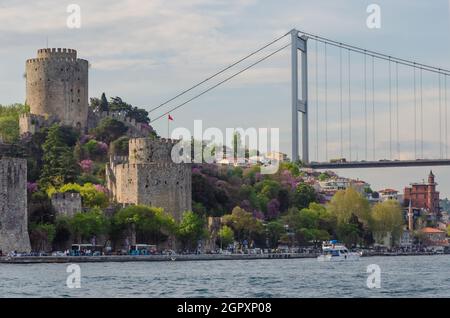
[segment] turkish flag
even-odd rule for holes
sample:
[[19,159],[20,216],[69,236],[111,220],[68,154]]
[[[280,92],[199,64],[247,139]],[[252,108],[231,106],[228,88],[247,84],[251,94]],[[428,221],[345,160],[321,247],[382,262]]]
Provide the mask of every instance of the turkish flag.
[[168,116],[168,120],[174,121],[172,120],[174,120],[172,116],[169,114]]

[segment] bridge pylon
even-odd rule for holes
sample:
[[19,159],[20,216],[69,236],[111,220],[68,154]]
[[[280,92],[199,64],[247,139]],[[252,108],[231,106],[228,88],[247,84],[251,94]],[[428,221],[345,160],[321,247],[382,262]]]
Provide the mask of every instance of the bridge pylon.
[[[307,165],[309,161],[308,110],[308,73],[307,50],[307,43],[308,37],[304,35],[299,37],[299,31],[294,28],[291,32],[291,38],[292,42],[291,49],[291,64],[292,86],[292,158],[293,162],[299,161],[299,128],[298,113],[302,113],[302,155],[301,160]],[[299,99],[299,63],[298,52],[301,51],[301,99]]]

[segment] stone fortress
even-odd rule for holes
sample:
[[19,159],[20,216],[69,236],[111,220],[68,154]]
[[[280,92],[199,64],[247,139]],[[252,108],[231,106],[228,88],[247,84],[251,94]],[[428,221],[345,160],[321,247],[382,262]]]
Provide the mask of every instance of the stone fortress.
[[163,209],[173,216],[175,220],[181,220],[183,212],[187,211],[192,209],[191,191],[192,179],[191,168],[190,164],[180,163],[173,163],[171,156],[171,152],[173,147],[178,141],[167,139],[136,138],[129,141],[129,157],[112,157],[106,171],[107,185],[113,200],[122,204],[129,204],[146,205],[165,208]]
[[25,159],[2,157],[0,152],[0,249],[4,255],[12,251],[22,252],[30,252],[31,248],[28,232],[27,205],[27,163]]
[[30,107],[30,114],[23,115],[20,119],[21,132],[35,132],[35,126],[46,125],[56,122],[81,129],[85,129],[88,121],[88,111],[89,107],[88,94],[88,74],[89,64],[87,60],[77,58],[77,51],[72,49],[51,48],[38,50],[37,58],[30,59],[26,61],[26,102]]
[[[190,164],[176,164],[172,162],[170,154],[175,141],[170,140],[150,138],[153,129],[147,125],[141,124],[119,113],[95,112],[89,108],[88,95],[88,60],[77,59],[77,52],[72,49],[52,49],[39,49],[37,57],[26,61],[26,102],[30,107],[30,113],[21,116],[19,122],[21,135],[33,134],[55,123],[76,128],[83,132],[95,127],[104,118],[114,118],[124,123],[128,128],[128,136],[130,137],[128,157],[112,157],[106,167],[107,185],[111,195],[111,200],[125,205],[130,204],[149,205],[162,208],[177,220],[181,219],[182,213],[192,208],[191,197],[191,187],[192,179]],[[27,252],[31,250],[27,225],[27,164],[25,159],[12,158],[14,152],[4,150],[10,146],[3,146],[0,142],[0,249],[4,254],[12,251]],[[52,196],[52,204],[56,213],[70,216],[82,210],[81,196],[65,194]]]

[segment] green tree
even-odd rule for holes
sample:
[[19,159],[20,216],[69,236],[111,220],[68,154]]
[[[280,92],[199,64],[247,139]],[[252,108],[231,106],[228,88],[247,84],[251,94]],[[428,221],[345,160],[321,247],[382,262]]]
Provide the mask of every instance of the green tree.
[[391,237],[390,244],[395,244],[399,240],[401,236],[404,223],[403,221],[402,210],[400,205],[397,201],[393,200],[388,200],[377,204],[373,207],[372,212],[373,223],[372,228],[375,238],[378,243],[384,243],[384,241],[387,237]]
[[357,217],[359,221],[363,222],[365,226],[369,225],[371,221],[370,214],[370,206],[368,200],[352,188],[347,189],[338,191],[331,200],[328,205],[328,209],[332,215],[334,215],[337,219],[338,224],[348,223],[350,219],[353,215]]
[[72,230],[70,222],[70,218],[66,216],[58,216],[55,221],[55,236],[53,242],[54,245],[57,250],[62,250],[66,249],[72,235]]
[[176,224],[173,218],[165,213],[163,209],[159,208],[138,205],[136,206],[129,206],[118,211],[115,215],[113,219],[114,226],[122,233],[122,235],[127,233],[133,235],[135,234],[137,238],[141,240],[141,242],[154,243],[158,244],[163,241],[166,241],[170,235],[175,234],[176,230]]
[[85,241],[90,241],[94,236],[98,236],[108,233],[108,220],[100,209],[95,208],[90,211],[83,213],[76,213],[70,221],[72,232],[79,243],[83,243]]
[[268,247],[269,247],[273,248],[278,246],[278,242],[279,242],[282,236],[286,231],[286,230],[283,223],[279,220],[275,220],[268,223],[267,223],[266,227],[269,245]]
[[6,117],[0,117],[0,140],[2,140],[8,143],[12,143],[16,142],[19,138],[19,124],[18,119],[12,116],[8,116]]
[[49,198],[54,193],[78,193],[81,195],[84,207],[92,208],[96,207],[105,208],[108,206],[109,201],[107,195],[103,192],[97,189],[96,186],[91,183],[85,183],[84,185],[80,185],[75,183],[69,183],[64,185],[57,189],[51,187],[47,191]]
[[178,227],[177,232],[177,237],[182,243],[185,248],[194,248],[197,246],[197,242],[207,236],[205,225],[205,219],[194,213],[190,211],[186,211],[183,215],[182,219]]
[[302,209],[308,207],[310,203],[318,201],[317,200],[317,195],[313,187],[309,185],[304,183],[300,183],[297,187],[293,195],[293,203],[297,208]]
[[100,111],[105,111],[105,112],[109,111],[109,105],[108,101],[104,92],[103,92],[101,96],[99,107]]
[[8,143],[13,143],[18,141],[19,137],[19,117],[21,114],[29,112],[29,108],[27,105],[17,104],[12,104],[14,105],[4,106],[0,105],[0,139]]
[[44,152],[43,159],[43,164],[40,182],[42,188],[46,188],[51,185],[56,187],[61,186],[65,183],[74,181],[79,173],[79,168],[75,159],[72,148],[67,145],[67,137],[64,130],[56,124],[50,127],[47,137],[42,147]]
[[264,230],[261,221],[254,218],[252,214],[239,207],[235,207],[232,212],[232,213],[223,217],[224,223],[229,226],[233,229],[238,241],[247,240],[253,239],[256,236],[263,233]]
[[233,243],[234,239],[234,233],[232,229],[228,226],[224,225],[219,231],[218,236],[220,240],[220,242],[221,248],[226,247]]
[[110,145],[110,154],[115,155],[123,156],[127,156],[129,153],[129,137],[125,136],[123,136],[113,141]]
[[112,118],[104,118],[99,124],[92,132],[96,137],[96,138],[105,142],[109,143],[123,136],[127,132],[128,128],[122,122]]
[[295,236],[299,244],[307,244],[312,241],[316,245],[321,241],[330,239],[330,232],[333,232],[335,227],[335,221],[333,217],[324,206],[316,203],[311,203],[308,208],[303,209],[299,211],[295,208],[290,209],[287,215],[282,219],[288,224],[290,229],[294,231]]
[[46,251],[51,249],[51,245],[54,239],[55,235],[55,226],[52,224],[42,224],[32,223],[30,226],[30,239],[33,250],[38,251]]

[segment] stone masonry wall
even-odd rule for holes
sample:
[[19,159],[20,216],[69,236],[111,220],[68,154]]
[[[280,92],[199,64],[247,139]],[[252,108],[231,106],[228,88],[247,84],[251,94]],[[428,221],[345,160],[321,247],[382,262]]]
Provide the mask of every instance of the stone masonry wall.
[[51,199],[52,207],[57,215],[63,215],[71,217],[77,213],[82,212],[82,201],[80,193],[57,193],[52,195]]
[[27,165],[26,160],[13,158],[0,158],[0,249],[5,254],[12,251],[23,252],[28,252],[31,250],[28,232],[27,217]]
[[173,216],[176,220],[180,220],[183,212],[192,209],[192,181],[191,166],[188,164],[176,164],[171,161],[170,154],[172,148],[177,141],[161,139],[140,138],[136,139],[131,139],[129,143],[129,156],[127,162],[124,163],[124,158],[113,158],[107,167],[107,182],[108,188],[114,200],[119,203],[130,204],[139,204],[160,207]]
[[82,129],[86,128],[87,124],[88,110],[88,61],[82,59],[78,59],[76,51],[71,49],[42,49],[38,51],[38,58],[30,59],[26,61],[26,93],[27,103],[30,107],[31,114],[47,117],[56,116],[63,125],[71,126]]

